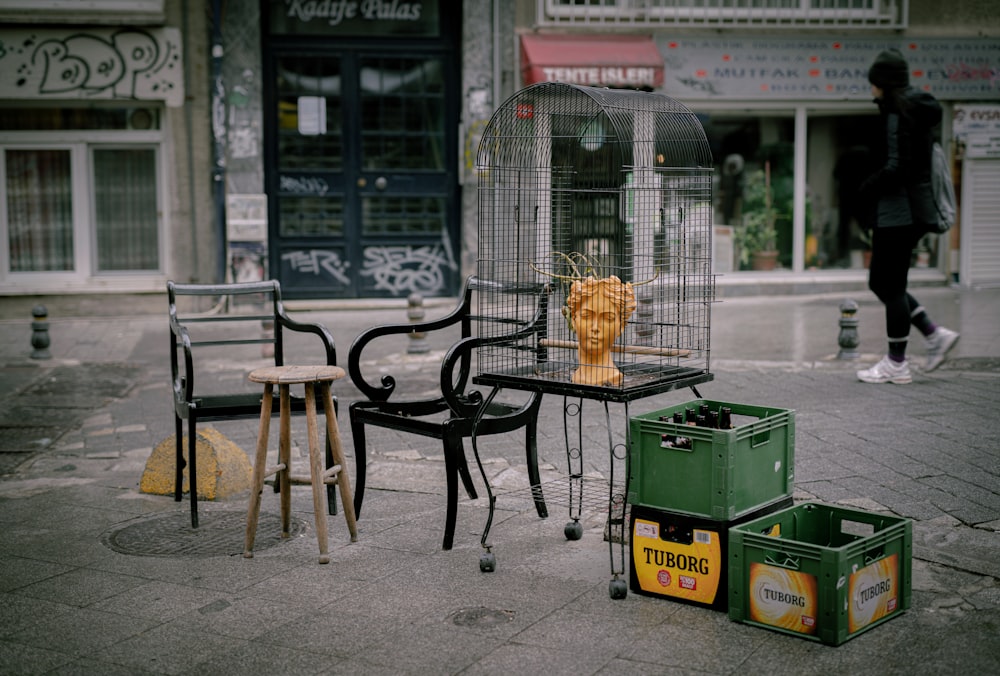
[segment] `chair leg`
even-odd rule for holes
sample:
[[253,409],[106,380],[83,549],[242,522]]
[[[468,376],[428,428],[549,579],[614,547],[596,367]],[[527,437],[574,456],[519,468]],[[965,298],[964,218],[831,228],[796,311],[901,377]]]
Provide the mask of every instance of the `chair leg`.
[[460,435],[457,441],[456,466],[464,487],[470,499],[478,499],[478,494],[472,479],[465,453],[463,441]]
[[[309,451],[309,460],[312,496],[317,538],[320,552],[319,563],[324,564],[329,563],[328,544],[328,528],[326,508],[323,504],[325,495],[325,488],[323,480],[323,468],[319,443],[319,435],[317,427],[317,415],[315,395],[315,384],[307,381],[304,385],[305,391],[305,402]],[[285,397],[287,397],[287,385],[281,385],[282,397],[282,423],[290,414],[285,407]],[[282,517],[283,523],[286,517],[283,513]]]
[[548,514],[541,486],[540,475],[538,467],[537,446],[537,417],[528,423],[525,428],[526,458],[529,479],[536,511],[540,518],[547,518]]
[[[275,476],[275,479],[273,481],[273,494],[280,494],[283,490],[281,485],[280,476]],[[276,412],[274,406],[277,405],[277,412],[279,416],[279,424],[280,422],[280,394],[276,405],[274,400],[272,399],[271,417],[273,417]],[[278,462],[281,462],[280,457]],[[280,448],[279,451],[280,454]]]
[[[336,495],[336,486],[332,484],[326,484],[328,508],[328,514],[332,516],[337,515],[338,511]],[[334,461],[329,434],[327,433],[325,443],[325,466],[328,470],[336,464]]]
[[175,414],[175,433],[176,447],[175,452],[176,456],[175,461],[175,501],[179,503],[182,499],[183,485],[183,470],[186,464],[183,455],[183,422],[181,418]]
[[245,535],[244,558],[253,558],[252,552],[259,515],[266,468],[266,461],[271,411],[271,404],[270,397],[274,387],[269,383],[264,386],[264,396],[262,402],[251,488],[248,507]]
[[188,430],[189,435],[188,452],[189,485],[190,499],[191,522],[193,528],[198,528],[199,524],[197,508],[198,497],[197,484],[196,457],[196,444],[197,440],[196,427],[196,415],[190,415],[189,419]]
[[[279,385],[279,464],[285,465],[283,469],[278,472],[275,485],[280,487],[279,503],[283,538],[289,537],[290,533],[291,494],[290,486],[291,466],[291,410],[290,385]],[[307,399],[306,405],[307,419],[309,408]]]
[[[447,494],[446,499],[446,519],[442,550],[452,550],[457,519],[458,487],[458,477],[461,472],[460,467],[464,460],[464,449],[461,435],[446,429],[443,436],[445,461]],[[468,474],[466,465],[466,475]]]
[[365,434],[365,423],[358,418],[353,403],[349,410],[349,415],[354,446],[355,456],[354,495],[353,501],[355,518],[360,518],[366,483],[366,457]]
[[341,469],[337,476],[336,482],[341,494],[341,498],[344,505],[344,513],[352,542],[357,542],[357,532],[356,517],[351,487],[350,477],[342,447],[336,413],[330,392],[330,384],[322,381],[319,386],[325,413],[328,450],[332,457],[332,464],[340,465]]

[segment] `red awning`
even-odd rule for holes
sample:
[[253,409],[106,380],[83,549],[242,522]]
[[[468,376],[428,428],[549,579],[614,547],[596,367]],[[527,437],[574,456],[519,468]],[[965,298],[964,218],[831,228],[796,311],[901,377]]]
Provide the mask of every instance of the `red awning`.
[[625,88],[660,87],[664,81],[664,60],[651,36],[611,34],[595,35],[580,35],[550,34],[546,35],[521,35],[522,76],[525,85],[549,81],[583,85]]

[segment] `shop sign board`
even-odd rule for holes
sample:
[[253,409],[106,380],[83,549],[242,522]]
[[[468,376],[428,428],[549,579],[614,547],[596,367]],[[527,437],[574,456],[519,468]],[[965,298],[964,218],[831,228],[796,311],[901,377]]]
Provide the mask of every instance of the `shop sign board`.
[[911,84],[944,100],[968,101],[1000,99],[1000,39],[898,38],[844,39],[760,37],[715,38],[711,37],[672,38],[660,35],[656,41],[665,62],[664,94],[683,100],[697,99],[842,100],[870,101],[872,96],[867,76],[869,67],[881,50],[897,48],[909,63]]

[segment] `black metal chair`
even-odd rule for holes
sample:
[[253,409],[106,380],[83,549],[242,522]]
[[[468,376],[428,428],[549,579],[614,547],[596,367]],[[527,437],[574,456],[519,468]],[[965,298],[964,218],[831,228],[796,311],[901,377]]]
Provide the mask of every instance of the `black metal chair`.
[[[258,282],[208,285],[167,283],[170,334],[170,356],[176,443],[175,501],[182,501],[184,467],[188,466],[192,527],[198,528],[196,455],[197,423],[203,422],[258,418],[261,413],[262,396],[259,390],[214,392],[223,381],[216,372],[212,377],[198,370],[198,361],[195,356],[210,348],[233,352],[243,345],[261,345],[262,355],[273,354],[273,364],[278,367],[286,364],[286,330],[314,334],[320,342],[314,348],[329,365],[336,365],[335,341],[329,331],[321,324],[297,322],[288,316],[283,307],[279,282],[271,280]],[[195,312],[189,309],[198,303],[193,298],[182,309],[178,307],[178,299],[185,297],[209,297],[215,304],[210,312]],[[304,397],[294,396],[291,401],[291,412],[296,415],[305,413]],[[336,514],[334,486],[327,486],[329,513]],[[188,420],[188,462],[183,457],[183,423]],[[326,462],[328,468],[333,466],[332,453],[327,439]],[[279,399],[275,390],[271,410],[279,412]],[[246,385],[246,376],[232,378],[242,386]],[[196,374],[202,387],[196,389]],[[305,359],[315,364],[316,358]]]
[[[384,325],[371,328],[357,336],[349,350],[348,372],[355,385],[367,399],[350,403],[349,411],[356,458],[354,503],[356,514],[360,515],[365,488],[366,426],[371,425],[438,439],[443,442],[447,488],[447,505],[443,549],[452,549],[457,516],[458,482],[460,477],[470,498],[476,499],[477,492],[470,475],[464,447],[464,438],[501,434],[524,428],[525,455],[536,510],[541,519],[548,516],[541,490],[537,458],[537,419],[542,397],[541,393],[532,393],[520,402],[498,402],[491,397],[487,402],[479,391],[469,389],[473,353],[485,344],[508,342],[513,335],[535,334],[543,338],[547,295],[540,286],[536,293],[537,310],[532,320],[512,326],[510,335],[490,338],[472,337],[471,330],[473,322],[480,318],[472,314],[474,292],[480,282],[471,276],[465,284],[458,306],[442,318],[424,322]],[[365,348],[378,338],[415,333],[429,334],[458,326],[460,337],[446,353],[440,368],[440,391],[432,398],[400,401],[390,399],[396,388],[396,379],[391,375],[382,375],[378,386],[367,381],[361,370]]]

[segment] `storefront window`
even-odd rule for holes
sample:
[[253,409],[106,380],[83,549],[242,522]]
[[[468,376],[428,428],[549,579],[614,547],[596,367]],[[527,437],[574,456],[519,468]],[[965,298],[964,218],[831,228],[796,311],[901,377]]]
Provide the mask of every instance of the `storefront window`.
[[716,260],[716,271],[721,272],[736,270],[790,268],[792,264],[793,238],[794,160],[794,120],[791,112],[770,112],[760,115],[732,114],[721,112],[700,115],[715,159],[715,237],[729,241],[715,248],[717,252],[726,252],[727,260]]
[[807,268],[834,269],[863,267],[870,240],[869,234],[874,213],[870,205],[866,207],[859,199],[858,190],[861,183],[873,170],[873,148],[878,139],[878,116],[870,114],[839,114],[811,112],[809,117],[807,183],[812,214],[811,227],[807,232],[805,264]]
[[[700,114],[715,160],[715,272],[754,270],[816,271],[821,270],[864,270],[870,256],[870,233],[874,217],[874,206],[861,203],[858,192],[859,184],[874,171],[882,140],[879,117],[873,108],[798,111],[804,121],[805,137],[796,140],[794,115],[767,111],[757,116],[724,111]],[[927,236],[919,245],[913,256],[913,267],[932,267],[938,259],[939,237]],[[797,224],[795,215],[796,171],[802,172],[803,206]],[[800,165],[796,167],[796,142],[804,144],[799,156]]]
[[[873,111],[850,114],[813,111],[809,115],[807,186],[812,216],[805,243],[805,263],[807,269],[861,269],[866,267],[870,251],[870,230],[873,225],[874,207],[861,201],[858,192],[859,184],[875,170],[881,133],[879,116]],[[920,243],[913,259],[914,266],[929,267],[936,256],[937,237],[929,237]]]

